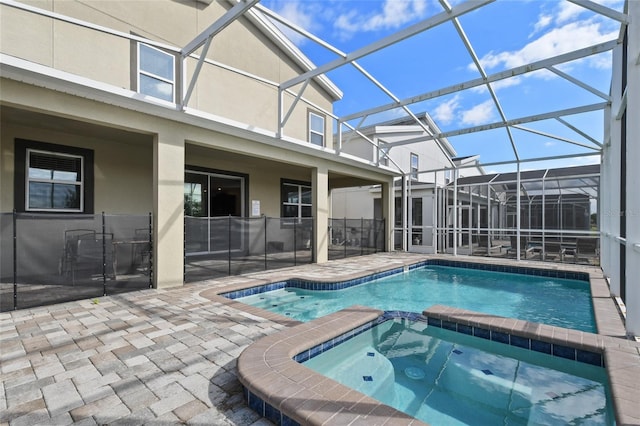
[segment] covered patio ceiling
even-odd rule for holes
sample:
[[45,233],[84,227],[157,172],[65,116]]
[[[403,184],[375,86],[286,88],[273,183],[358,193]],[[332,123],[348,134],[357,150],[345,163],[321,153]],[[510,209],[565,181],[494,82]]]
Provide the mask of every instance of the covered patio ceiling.
[[[181,50],[183,57],[198,52],[203,57],[215,35],[241,16],[266,19],[283,31],[305,40],[295,44],[307,57],[322,63],[296,77],[279,83],[280,103],[278,107],[279,136],[283,137],[284,125],[312,79],[333,77],[348,72],[354,79],[358,78],[371,88],[369,99],[353,99],[348,87],[340,87],[345,91],[343,99],[335,104],[334,111],[322,111],[333,119],[338,138],[337,145],[340,150],[343,132],[356,133],[373,144],[373,140],[360,131],[361,127],[403,116],[414,120],[425,132],[424,141],[435,140],[441,148],[445,137],[458,150],[471,150],[474,143],[493,144],[503,155],[480,165],[489,166],[561,160],[569,158],[590,157],[592,162],[598,163],[603,145],[602,134],[594,135],[582,123],[604,120],[603,111],[611,105],[609,88],[572,74],[572,65],[588,59],[610,60],[610,52],[621,43],[628,18],[625,13],[589,0],[561,0],[584,9],[594,18],[603,19],[619,28],[614,36],[606,40],[579,40],[571,50],[511,66],[505,61],[503,68],[493,73],[487,71],[486,62],[478,52],[487,52],[487,47],[476,48],[473,37],[464,29],[466,20],[484,20],[493,32],[500,32],[500,23],[491,19],[505,2],[490,0],[469,0],[452,5],[446,0],[438,0],[440,10],[423,19],[349,52],[345,52],[302,27],[253,0],[230,1],[233,7]],[[438,104],[470,91],[482,92],[498,120],[464,126],[438,121],[433,112]],[[521,90],[520,81],[533,75],[538,79],[543,72],[547,78],[561,79],[567,86],[567,93],[550,95],[543,109],[526,111],[526,91],[522,93],[521,104],[516,108],[504,100],[503,94],[515,90]],[[394,51],[400,44],[426,41],[432,42],[455,46],[464,53],[459,64],[454,64],[446,57],[429,57],[429,47],[394,64],[379,60],[385,51]],[[425,81],[415,81],[416,93],[396,94],[394,79],[401,78],[405,69],[422,66]],[[451,66],[465,67],[474,71],[477,77],[429,88],[434,73],[453,74]],[[542,141],[540,147],[547,143],[562,144],[567,148],[548,155],[538,150],[523,149],[531,140]],[[435,127],[418,118],[418,111],[426,111],[434,121]],[[283,97],[285,93],[295,95],[295,101],[284,109]],[[490,51],[508,51],[508,46],[489,46]],[[199,69],[196,69],[190,87],[197,81]],[[500,38],[507,45],[509,34],[503,34]],[[183,103],[188,101],[191,91],[187,89]],[[416,56],[429,58],[427,62],[416,60]],[[398,72],[389,74],[390,66]],[[472,151],[458,154],[472,155]],[[606,77],[611,80],[610,70]]]

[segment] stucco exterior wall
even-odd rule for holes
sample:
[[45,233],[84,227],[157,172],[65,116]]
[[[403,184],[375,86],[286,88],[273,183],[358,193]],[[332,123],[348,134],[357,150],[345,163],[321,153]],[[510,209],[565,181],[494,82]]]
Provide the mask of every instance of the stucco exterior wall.
[[[0,9],[1,22],[0,29],[1,49],[3,53],[121,88],[137,91],[137,43],[129,39],[2,5]],[[167,0],[147,1],[129,1],[123,0],[83,2],[68,0],[31,1],[33,6],[128,34],[147,38],[177,48],[168,52],[176,55],[176,69],[180,68],[178,49],[184,46],[226,12],[229,3],[215,1],[208,5],[195,2],[180,2]],[[276,86],[210,63],[205,63],[188,106],[199,110],[275,132],[277,127],[278,90]],[[241,17],[214,37],[207,58],[277,84],[300,74],[302,70],[283,49],[273,43],[248,19]],[[301,99],[284,130],[285,135],[301,140],[308,140],[307,118],[310,105]],[[317,84],[313,83],[305,90],[304,97],[329,112],[332,108],[332,97]],[[185,80],[188,84],[195,69],[196,59],[188,59]],[[326,119],[327,146],[331,147],[331,119]],[[287,94],[285,103],[290,103],[294,96]],[[176,73],[177,89],[182,77]],[[201,48],[194,53],[200,54]]]
[[21,125],[3,121],[1,136],[1,158],[2,170],[0,174],[2,192],[0,210],[4,212],[13,210],[14,194],[14,142],[17,138],[53,144],[90,149],[94,151],[94,211],[98,213],[104,211],[111,214],[147,214],[152,211],[152,169],[153,165],[151,141],[135,144],[101,138],[97,135],[80,135]]
[[[185,161],[187,169],[194,166],[214,171],[236,173],[247,175],[248,181],[248,200],[250,204],[252,200],[260,201],[260,214],[270,217],[281,217],[281,195],[280,191],[281,179],[311,182],[311,175],[310,170],[296,167],[282,163],[261,160],[247,157],[240,160],[233,158],[219,158],[225,154],[192,144],[186,147],[186,157]],[[251,213],[249,204],[247,208],[247,217]]]
[[341,188],[332,190],[331,195],[332,200],[331,211],[331,218],[351,218],[356,219],[360,218],[369,219],[374,219],[374,199],[382,197],[379,190],[373,193],[369,187],[354,187],[352,188]]

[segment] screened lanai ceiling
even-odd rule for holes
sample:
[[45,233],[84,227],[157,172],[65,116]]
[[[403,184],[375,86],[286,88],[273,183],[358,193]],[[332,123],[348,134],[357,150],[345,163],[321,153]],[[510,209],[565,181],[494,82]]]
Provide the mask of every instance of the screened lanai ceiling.
[[[626,21],[624,0],[568,0],[546,1],[481,0],[467,1],[428,0],[334,1],[294,0],[241,0],[224,16],[182,50],[187,53],[208,49],[207,39],[243,14],[267,20],[280,29],[313,64],[299,76],[279,83],[279,91],[292,93],[300,99],[311,79],[327,77],[342,90],[343,96],[326,115],[333,120],[336,133],[358,131],[362,127],[403,117],[414,119],[425,132],[424,140],[448,139],[460,156],[479,154],[481,162],[495,171],[508,164],[523,162],[531,169],[580,164],[599,163],[603,137],[604,109],[610,106],[611,51],[621,43]],[[417,111],[426,111],[437,125],[432,127],[417,118]],[[290,111],[283,107],[279,119],[282,130]]]
[[[595,199],[597,198],[600,179],[600,165],[590,165],[561,168],[524,171],[520,173],[520,194],[527,197],[548,196],[568,196],[575,194]],[[513,195],[517,193],[518,177],[516,172],[507,172],[459,178],[455,184],[460,188],[480,188],[479,192],[486,192],[486,188],[490,187],[493,192]],[[453,182],[449,186],[454,186]]]

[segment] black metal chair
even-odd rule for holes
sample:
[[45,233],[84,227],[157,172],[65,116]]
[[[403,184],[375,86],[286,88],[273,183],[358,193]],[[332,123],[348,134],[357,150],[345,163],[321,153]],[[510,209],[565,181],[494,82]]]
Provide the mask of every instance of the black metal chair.
[[101,276],[104,274],[110,277],[114,276],[113,259],[114,261],[113,234],[109,233],[98,233],[92,230],[70,230],[65,233],[65,252],[64,257],[65,261],[64,274],[71,278],[72,285],[75,285],[76,281],[81,278],[90,279]]

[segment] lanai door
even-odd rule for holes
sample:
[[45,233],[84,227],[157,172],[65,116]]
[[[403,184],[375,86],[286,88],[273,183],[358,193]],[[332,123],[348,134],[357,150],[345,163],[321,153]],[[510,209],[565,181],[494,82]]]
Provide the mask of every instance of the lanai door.
[[198,254],[241,249],[242,242],[240,229],[236,229],[241,221],[233,220],[233,217],[242,217],[245,208],[244,203],[244,181],[243,177],[196,171],[187,171],[185,175],[184,194],[186,225],[186,248],[187,254]]

